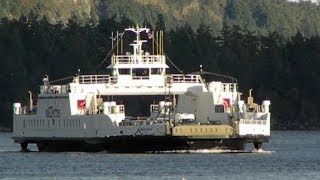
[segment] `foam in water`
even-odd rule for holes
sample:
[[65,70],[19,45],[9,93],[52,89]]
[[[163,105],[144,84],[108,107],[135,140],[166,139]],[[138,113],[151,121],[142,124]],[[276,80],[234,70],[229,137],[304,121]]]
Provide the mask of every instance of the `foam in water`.
[[275,152],[273,151],[266,151],[262,149],[254,149],[250,151],[251,150],[231,150],[213,149],[199,149],[197,150],[176,150],[162,151],[158,151],[148,152],[151,153],[179,153],[183,154],[186,153],[190,153],[211,154],[228,153],[256,153],[269,154]]
[[253,149],[249,152],[254,153],[260,153],[269,154],[274,152],[276,151],[266,151],[260,148],[261,149]]
[[164,151],[148,152],[151,153],[182,153],[180,154],[189,153],[196,153],[207,154],[212,153],[216,154],[223,153],[250,153],[250,151],[238,150],[230,150],[214,149],[200,149],[196,150],[174,150]]

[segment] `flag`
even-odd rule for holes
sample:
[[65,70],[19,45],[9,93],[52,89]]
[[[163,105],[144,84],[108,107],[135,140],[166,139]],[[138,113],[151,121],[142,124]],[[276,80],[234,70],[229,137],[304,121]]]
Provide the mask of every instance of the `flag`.
[[86,101],[84,100],[77,100],[77,105],[78,109],[84,109],[86,106]]

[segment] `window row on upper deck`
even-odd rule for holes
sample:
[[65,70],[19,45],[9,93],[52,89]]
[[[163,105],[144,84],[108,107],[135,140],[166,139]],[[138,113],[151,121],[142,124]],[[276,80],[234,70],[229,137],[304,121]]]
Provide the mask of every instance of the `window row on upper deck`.
[[116,55],[112,56],[112,64],[165,64],[165,56],[161,55]]

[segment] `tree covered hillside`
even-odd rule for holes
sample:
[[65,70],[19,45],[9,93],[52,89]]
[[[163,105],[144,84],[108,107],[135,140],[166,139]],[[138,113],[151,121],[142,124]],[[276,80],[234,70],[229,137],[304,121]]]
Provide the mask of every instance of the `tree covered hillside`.
[[0,18],[7,18],[10,20],[16,19],[17,20],[23,17],[37,17],[37,20],[40,20],[44,18],[48,19],[49,23],[54,24],[60,23],[65,24],[71,19],[74,20],[83,25],[86,24],[91,24],[93,25],[97,23],[99,18],[98,16],[98,12],[96,12],[96,6],[94,0],[0,0]]
[[293,3],[286,0],[188,0],[86,0],[57,0],[53,1],[35,0],[2,0],[0,3],[0,18],[17,19],[24,17],[35,16],[39,20],[46,18],[52,24],[62,23],[66,25],[70,19],[84,26],[88,24],[95,26],[99,24],[102,19],[114,18],[118,21],[125,17],[135,23],[142,24],[149,23],[154,26],[161,14],[165,22],[167,30],[182,27],[187,24],[195,31],[202,25],[209,26],[216,37],[222,29],[224,25],[229,26],[238,25],[241,29],[264,35],[275,31],[287,38],[294,36],[297,32],[301,32],[304,36],[309,37],[320,34],[320,6],[309,2]]

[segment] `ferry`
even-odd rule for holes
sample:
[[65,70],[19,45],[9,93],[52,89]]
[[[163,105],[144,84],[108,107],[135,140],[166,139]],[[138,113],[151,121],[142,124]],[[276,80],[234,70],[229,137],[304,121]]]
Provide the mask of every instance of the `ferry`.
[[[106,68],[111,72],[104,74],[77,74],[68,83],[62,84],[53,83],[47,75],[42,79],[43,83],[34,103],[33,93],[29,91],[29,103],[23,105],[19,102],[13,103],[13,134],[12,139],[21,146],[21,151],[28,151],[28,144],[36,144],[39,151],[48,151],[52,152],[71,151],[97,152],[99,151],[129,153],[159,152],[164,151],[183,150],[219,149],[224,150],[244,150],[246,144],[252,143],[255,149],[260,149],[262,144],[268,142],[270,137],[270,100],[264,100],[259,104],[255,103],[251,94],[252,88],[246,101],[241,99],[241,94],[238,90],[238,83],[236,79],[230,77],[228,82],[214,81],[207,82],[201,75],[202,66],[199,73],[187,74],[175,74],[167,73],[169,67],[166,62],[168,60],[163,50],[163,31],[153,31],[149,29],[136,26],[127,28],[122,33],[112,34],[112,49],[111,64]],[[132,101],[128,104],[123,102],[120,98],[129,98],[135,96],[140,98],[157,97],[147,107],[149,114],[143,118],[126,113],[127,106],[139,106],[139,101]],[[129,45],[130,51],[124,52],[123,43],[123,36],[133,37]]]

